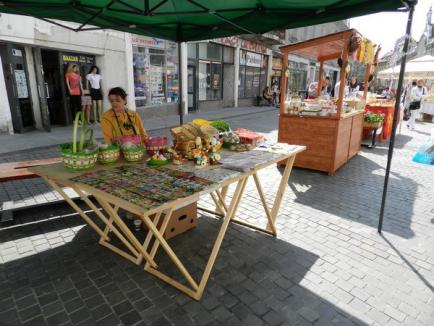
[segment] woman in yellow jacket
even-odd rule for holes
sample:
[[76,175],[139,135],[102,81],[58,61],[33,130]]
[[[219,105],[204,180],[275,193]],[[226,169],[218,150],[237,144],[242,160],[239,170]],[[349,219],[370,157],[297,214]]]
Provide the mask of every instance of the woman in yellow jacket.
[[102,114],[101,123],[102,131],[105,143],[109,144],[118,142],[122,136],[139,135],[144,143],[148,137],[139,115],[134,111],[128,110],[126,106],[127,102],[127,94],[120,86],[110,89],[108,96],[112,108]]

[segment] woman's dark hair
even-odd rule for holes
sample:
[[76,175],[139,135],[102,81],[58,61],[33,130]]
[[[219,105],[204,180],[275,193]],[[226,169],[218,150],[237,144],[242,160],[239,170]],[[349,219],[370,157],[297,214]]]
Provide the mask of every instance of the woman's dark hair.
[[92,73],[93,69],[97,68],[96,69],[96,74],[99,74],[99,68],[95,65],[94,65],[90,68],[89,73],[89,74]]
[[127,94],[123,88],[119,87],[113,87],[115,88],[111,88],[108,94],[108,96],[112,95],[116,95],[121,97],[124,100],[126,100]]

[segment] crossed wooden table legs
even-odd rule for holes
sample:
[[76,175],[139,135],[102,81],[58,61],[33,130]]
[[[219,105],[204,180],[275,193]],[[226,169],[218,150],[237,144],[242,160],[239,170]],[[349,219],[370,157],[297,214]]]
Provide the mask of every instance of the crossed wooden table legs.
[[[174,200],[173,205],[165,205],[158,211],[151,214],[139,210],[135,207],[111,200],[109,196],[104,196],[104,192],[96,192],[90,187],[83,184],[77,184],[70,185],[81,197],[86,204],[106,226],[102,229],[73,201],[68,196],[58,184],[50,178],[43,177],[68,203],[100,236],[100,244],[138,265],[144,261],[144,270],[154,275],[195,299],[199,301],[202,296],[230,222],[237,223],[276,236],[276,219],[293,164],[296,155],[292,155],[286,159],[286,166],[280,181],[273,205],[270,209],[266,201],[265,195],[257,173],[257,169],[242,174],[238,177],[221,184],[218,189],[213,189],[210,193],[212,199],[216,206],[216,211],[205,210],[223,218],[222,223],[202,276],[199,282],[196,282],[163,236],[171,216],[178,203]],[[253,178],[268,221],[266,228],[261,228],[238,219],[235,217],[249,177]],[[170,259],[174,263],[185,279],[186,285],[163,273],[159,268],[155,258],[160,247],[164,250]],[[119,215],[119,207],[138,216],[146,226],[148,231],[143,243],[134,234]],[[228,203],[226,201],[228,191],[230,184],[236,184],[235,189]],[[115,235],[125,248],[121,248],[115,245],[111,240]],[[102,209],[97,207],[87,194],[92,194]],[[193,196],[189,198],[190,202],[196,202],[200,196]]]

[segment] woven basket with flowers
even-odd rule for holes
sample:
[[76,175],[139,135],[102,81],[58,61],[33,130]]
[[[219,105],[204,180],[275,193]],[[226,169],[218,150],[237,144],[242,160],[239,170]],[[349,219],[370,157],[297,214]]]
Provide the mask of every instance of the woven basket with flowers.
[[114,144],[108,145],[109,144],[104,144],[99,146],[98,153],[98,162],[102,164],[108,164],[117,162],[120,156],[120,147],[118,144]]
[[[72,143],[64,144],[60,145],[60,153],[66,168],[72,171],[81,171],[93,168],[97,162],[98,148],[93,143],[93,130],[88,130],[86,121],[83,112],[78,112],[75,117],[73,127],[73,132]],[[81,129],[80,139],[77,143],[77,135],[79,125]],[[86,141],[87,134],[89,134],[88,140]]]

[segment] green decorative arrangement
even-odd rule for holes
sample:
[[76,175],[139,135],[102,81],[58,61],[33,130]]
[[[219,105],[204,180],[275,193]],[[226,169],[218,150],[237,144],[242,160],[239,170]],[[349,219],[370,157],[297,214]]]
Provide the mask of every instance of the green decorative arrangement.
[[117,162],[120,156],[120,146],[117,144],[113,144],[109,145],[101,145],[98,149],[98,162],[102,164],[108,164]]
[[364,118],[363,127],[366,128],[377,128],[381,127],[383,123],[384,117],[382,114],[379,114],[371,112],[367,112],[364,114]]
[[145,150],[142,144],[135,144],[128,146],[124,145],[122,145],[122,152],[124,157],[126,161],[131,162],[136,162],[141,161],[144,157],[144,152]]
[[214,128],[218,129],[219,132],[223,132],[230,131],[231,129],[229,123],[223,120],[215,120],[211,122],[211,126],[215,127]]
[[[63,159],[63,162],[66,168],[72,171],[81,171],[93,168],[97,162],[98,152],[97,147],[93,146],[93,129],[88,130],[85,116],[84,116],[83,112],[78,112],[75,117],[73,127],[73,132],[72,143],[60,145],[60,153]],[[77,141],[78,126],[81,126],[80,142]],[[89,133],[89,140],[85,140],[88,133]]]

